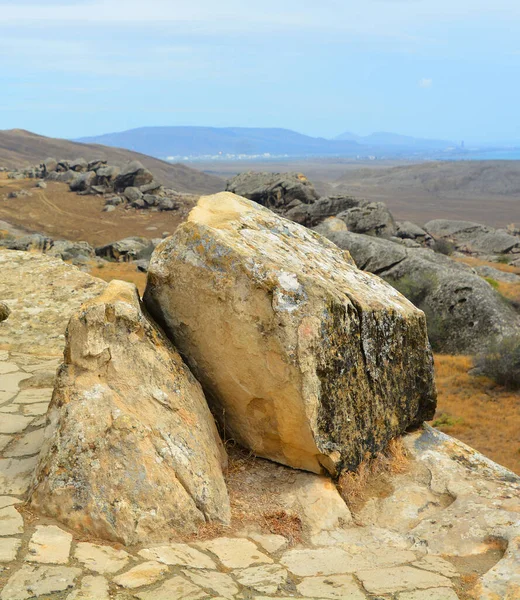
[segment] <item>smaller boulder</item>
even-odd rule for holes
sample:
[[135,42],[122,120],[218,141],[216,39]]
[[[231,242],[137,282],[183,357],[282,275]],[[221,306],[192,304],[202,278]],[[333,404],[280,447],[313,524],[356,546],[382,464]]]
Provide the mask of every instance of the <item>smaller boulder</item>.
[[317,202],[310,204],[300,203],[286,211],[284,216],[289,219],[295,222],[308,227],[313,227],[328,218],[335,216],[344,211],[359,205],[361,201],[350,196],[339,195],[320,198]]
[[162,188],[161,184],[155,181],[152,181],[151,183],[143,185],[139,188],[140,190],[143,194],[159,192]]
[[93,160],[88,163],[87,171],[96,171],[101,168],[107,165],[107,161],[105,160]]
[[164,198],[160,199],[157,205],[160,211],[167,211],[176,210],[179,208],[179,204],[172,199],[170,198]]
[[131,202],[142,199],[143,195],[141,191],[138,188],[134,187],[127,187],[124,191],[124,195],[127,200]]
[[42,189],[46,189],[47,187],[47,183],[45,181],[41,180],[39,181],[38,181],[35,187],[38,188]]
[[384,237],[390,237],[395,235],[396,231],[396,227],[394,219],[385,204],[381,202],[369,202],[363,201],[359,205],[346,210],[338,214],[337,217],[345,222],[349,230],[353,232]]
[[426,231],[417,225],[409,221],[405,221],[403,222],[396,222],[396,226],[397,230],[395,236],[402,239],[419,240],[423,240],[430,237]]

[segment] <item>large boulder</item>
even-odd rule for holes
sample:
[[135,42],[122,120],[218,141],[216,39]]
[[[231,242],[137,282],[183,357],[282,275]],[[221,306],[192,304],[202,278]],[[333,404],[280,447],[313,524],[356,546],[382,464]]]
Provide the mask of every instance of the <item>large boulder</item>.
[[392,241],[349,232],[339,219],[332,218],[319,225],[316,230],[341,248],[349,251],[360,268],[377,274],[389,281],[427,314],[430,334],[435,341],[436,349],[448,352],[472,353],[479,352],[494,339],[520,331],[520,317],[502,296],[496,292],[491,285],[467,266],[426,248],[408,248]]
[[51,172],[55,172],[58,165],[58,163],[56,159],[50,157],[46,159],[45,159],[42,164],[41,166],[43,170],[43,174],[46,178]]
[[302,225],[309,227],[314,227],[327,218],[338,214],[344,211],[359,205],[361,201],[350,196],[340,195],[336,196],[331,196],[323,197],[314,203],[310,204],[299,204],[288,210],[284,213],[285,217]]
[[59,256],[62,260],[82,262],[94,257],[95,253],[94,249],[91,245],[84,241],[76,242],[65,240],[55,240],[51,248],[46,252],[52,256]]
[[112,186],[114,181],[120,173],[119,167],[106,165],[108,166],[100,166],[96,171],[96,185],[103,185],[108,187]]
[[143,315],[135,285],[126,282],[112,281],[101,296],[85,304],[72,317],[68,327],[64,363],[59,370],[55,389],[48,413],[44,440],[30,495],[31,508],[61,521],[71,528],[82,533],[127,544],[134,544],[169,539],[177,532],[191,532],[207,521],[228,523],[230,516],[229,502],[222,472],[226,456],[201,388],[178,354],[156,326]]
[[227,182],[226,190],[254,201],[273,210],[282,211],[300,203],[310,204],[318,200],[319,196],[313,186],[304,175],[297,173],[274,173],[248,172],[237,175]]
[[345,222],[349,230],[358,233],[386,237],[390,237],[396,234],[397,228],[394,220],[390,212],[385,204],[381,202],[371,202],[361,201],[358,206],[354,206],[338,214],[337,217]]
[[35,250],[42,252],[46,252],[53,246],[53,239],[41,234],[30,234],[19,237],[0,239],[0,246],[4,247],[10,250],[26,251]]
[[496,229],[474,222],[440,219],[436,219],[425,224],[425,229],[434,239],[447,239],[453,242],[457,249],[471,253],[490,255],[505,254],[505,253],[516,252],[520,253],[520,237],[513,235],[506,230]]
[[114,189],[118,192],[123,191],[128,187],[139,187],[147,184],[153,182],[153,174],[138,161],[131,161],[114,180]]
[[83,173],[88,171],[88,162],[83,158],[79,158],[70,162],[69,168],[74,171]]
[[202,198],[185,223],[155,249],[150,265],[145,296],[146,306],[167,331],[207,391],[214,412],[228,436],[266,458],[308,471],[337,473],[344,468],[356,468],[367,452],[376,453],[404,430],[434,416],[435,400],[432,359],[423,313],[383,281],[356,268],[349,255],[324,238],[248,200],[227,192]]
[[96,178],[96,172],[92,171],[77,173],[74,177],[69,183],[69,187],[71,191],[80,192],[84,192],[88,190],[91,186],[95,184]]

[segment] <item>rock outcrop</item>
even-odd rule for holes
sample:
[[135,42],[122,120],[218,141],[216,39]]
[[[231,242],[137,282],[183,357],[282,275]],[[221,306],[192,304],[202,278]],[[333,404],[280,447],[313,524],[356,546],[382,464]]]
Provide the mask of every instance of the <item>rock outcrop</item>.
[[145,297],[147,308],[165,328],[205,388],[215,414],[228,435],[261,456],[302,469],[335,473],[345,468],[355,468],[367,453],[377,452],[403,430],[433,416],[435,405],[432,358],[427,338],[424,315],[385,282],[356,268],[349,255],[322,237],[284,219],[257,204],[228,192],[202,198],[185,223],[156,249],[151,260]]
[[340,219],[332,218],[319,225],[316,230],[341,248],[350,252],[359,268],[380,275],[397,287],[413,302],[425,311],[429,320],[428,327],[431,335],[436,337],[438,349],[448,352],[465,353],[479,352],[495,338],[505,336],[520,330],[520,317],[494,289],[491,285],[467,266],[426,248],[407,248],[392,241],[349,232]]
[[52,401],[49,408],[44,441],[30,496],[31,506],[44,514],[54,517],[76,530],[99,537],[129,544],[148,542],[174,535],[175,531],[191,531],[206,521],[229,522],[230,508],[222,472],[225,453],[201,388],[172,346],[142,312],[136,288],[132,283],[112,281],[101,296],[84,305],[71,319],[68,327],[64,363],[60,369]]
[[303,174],[295,173],[281,173],[247,172],[238,175],[227,182],[226,190],[249,199],[278,212],[282,212],[300,204],[310,204],[318,200],[319,196],[314,187]]

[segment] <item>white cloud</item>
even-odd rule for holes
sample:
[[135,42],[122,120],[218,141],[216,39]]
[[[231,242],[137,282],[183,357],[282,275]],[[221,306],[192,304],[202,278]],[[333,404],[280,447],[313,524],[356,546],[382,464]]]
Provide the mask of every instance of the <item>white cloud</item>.
[[429,78],[423,78],[419,80],[419,86],[422,88],[431,88],[433,85],[433,79]]

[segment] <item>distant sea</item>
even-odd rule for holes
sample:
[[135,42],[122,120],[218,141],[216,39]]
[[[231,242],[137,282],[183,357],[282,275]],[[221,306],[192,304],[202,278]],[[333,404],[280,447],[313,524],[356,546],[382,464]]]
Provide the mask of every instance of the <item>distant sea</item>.
[[[467,153],[451,157],[447,160],[520,160],[520,149],[516,148],[514,149],[510,149],[483,151],[478,151],[474,152],[468,151]],[[446,160],[446,157],[443,158],[439,157],[439,160]]]

